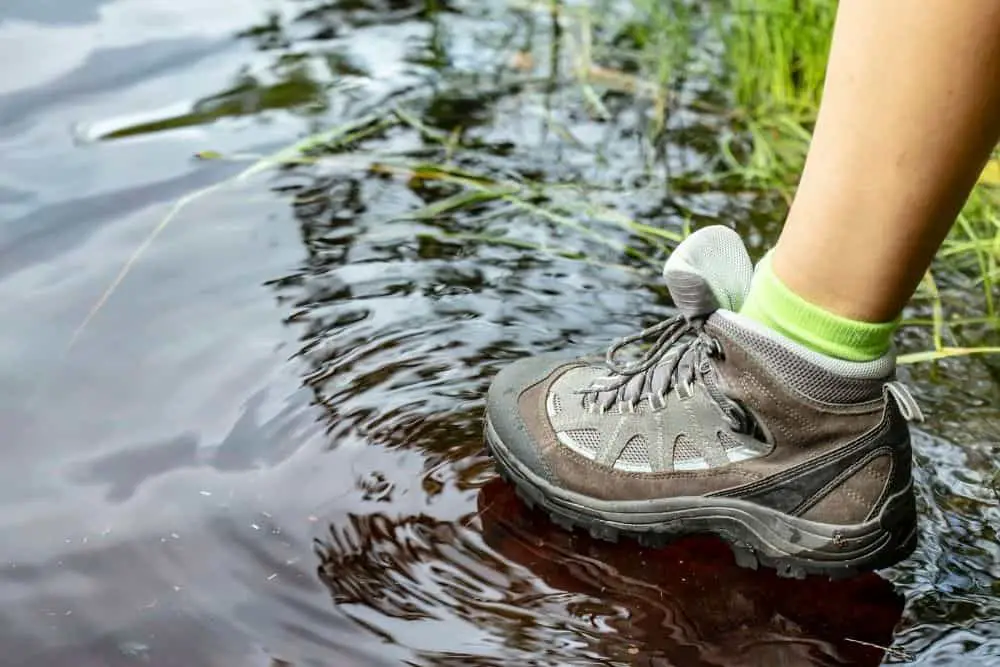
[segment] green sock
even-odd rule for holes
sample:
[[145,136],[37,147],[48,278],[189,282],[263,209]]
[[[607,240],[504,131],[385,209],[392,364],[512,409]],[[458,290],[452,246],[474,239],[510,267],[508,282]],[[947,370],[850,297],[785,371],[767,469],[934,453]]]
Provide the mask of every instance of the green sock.
[[833,357],[850,361],[861,362],[874,360],[885,354],[890,348],[892,336],[899,323],[899,319],[886,323],[872,323],[852,320],[829,312],[808,302],[790,290],[774,273],[771,266],[771,256],[769,252],[757,267],[748,296],[740,311],[744,315],[770,328],[812,350]]

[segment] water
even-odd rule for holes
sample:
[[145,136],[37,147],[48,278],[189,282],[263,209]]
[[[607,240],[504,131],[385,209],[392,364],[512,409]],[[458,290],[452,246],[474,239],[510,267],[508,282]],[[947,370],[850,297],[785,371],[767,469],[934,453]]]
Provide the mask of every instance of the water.
[[[605,223],[597,236],[493,200],[428,219],[402,220],[404,214],[451,195],[455,186],[430,178],[371,167],[400,157],[444,161],[499,178],[589,185],[564,200],[611,207],[670,231],[685,221],[733,220],[758,249],[776,233],[775,205],[738,194],[667,191],[667,178],[711,165],[710,118],[688,110],[672,116],[668,150],[643,138],[650,104],[623,94],[604,98],[611,118],[600,120],[562,65],[566,47],[546,14],[472,2],[265,0],[78,0],[8,0],[0,16],[0,334],[0,420],[5,456],[0,482],[0,664],[32,667],[595,664],[695,665],[992,664],[1000,655],[996,497],[988,485],[998,448],[1000,366],[988,359],[956,360],[911,374],[930,421],[916,439],[923,537],[918,553],[895,569],[844,583],[786,581],[733,567],[728,551],[712,540],[689,540],[658,551],[566,534],[524,509],[495,477],[481,447],[482,396],[496,368],[512,358],[568,346],[595,347],[671,312],[651,267],[664,256],[656,242]],[[196,198],[154,237],[93,317],[87,315],[179,197],[234,177],[248,164],[192,158],[197,153],[266,154],[315,131],[347,123],[395,104],[424,120],[423,133],[399,121],[336,158],[263,172]],[[462,126],[450,149],[432,137]],[[911,350],[927,344],[925,332],[905,335]],[[495,242],[501,236],[535,245],[526,249]],[[681,100],[708,94],[693,82]]]

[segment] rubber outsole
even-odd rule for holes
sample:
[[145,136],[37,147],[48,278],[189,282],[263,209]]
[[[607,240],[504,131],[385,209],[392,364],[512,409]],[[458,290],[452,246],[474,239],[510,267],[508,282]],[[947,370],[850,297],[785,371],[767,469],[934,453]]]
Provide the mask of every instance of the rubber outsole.
[[886,501],[878,519],[855,526],[838,526],[807,521],[744,501],[723,498],[701,497],[666,499],[654,505],[648,502],[614,503],[590,498],[559,489],[518,463],[498,437],[487,419],[485,431],[486,448],[494,460],[498,474],[514,487],[517,494],[528,506],[544,511],[555,524],[567,530],[583,530],[598,539],[615,542],[623,538],[634,539],[644,546],[660,547],[684,536],[711,534],[730,545],[737,566],[756,570],[761,567],[774,569],[780,577],[803,579],[808,576],[824,576],[833,579],[846,578],[891,566],[911,555],[917,544],[916,510],[911,486]]

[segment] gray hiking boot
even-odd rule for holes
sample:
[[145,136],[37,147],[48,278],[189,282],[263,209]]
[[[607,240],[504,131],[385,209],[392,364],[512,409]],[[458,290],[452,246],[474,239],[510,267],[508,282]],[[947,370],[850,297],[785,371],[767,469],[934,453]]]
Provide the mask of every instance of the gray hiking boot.
[[[604,361],[544,355],[518,361],[498,373],[487,396],[486,440],[500,474],[514,484],[527,503],[540,506],[560,525],[585,527],[594,536],[613,540],[623,533],[655,545],[686,534],[711,533],[729,541],[740,566],[771,566],[787,577],[817,573],[836,577],[889,566],[910,555],[916,543],[916,514],[912,487],[909,421],[922,415],[906,389],[896,381],[893,354],[869,363],[844,362],[813,352],[738,314],[752,278],[752,264],[738,235],[725,227],[710,227],[694,233],[675,250],[663,271],[679,315],[611,346]],[[646,339],[654,340],[640,358],[625,364],[616,359],[625,347]]]

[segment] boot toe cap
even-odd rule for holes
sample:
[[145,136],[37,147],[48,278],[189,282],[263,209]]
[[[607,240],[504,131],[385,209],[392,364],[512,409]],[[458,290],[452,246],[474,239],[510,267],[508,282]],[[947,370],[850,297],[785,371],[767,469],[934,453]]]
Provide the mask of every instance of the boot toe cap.
[[[572,365],[572,358],[560,353],[551,353],[518,360],[504,367],[497,375],[491,384],[487,398],[486,414],[488,423],[509,454],[521,464],[549,481],[553,480],[552,471],[542,455],[539,431],[543,429],[552,430],[546,419],[544,406],[540,409],[534,404],[526,406],[521,399],[525,392],[535,387]],[[535,400],[545,401],[544,392]],[[541,419],[547,423],[528,423]]]

